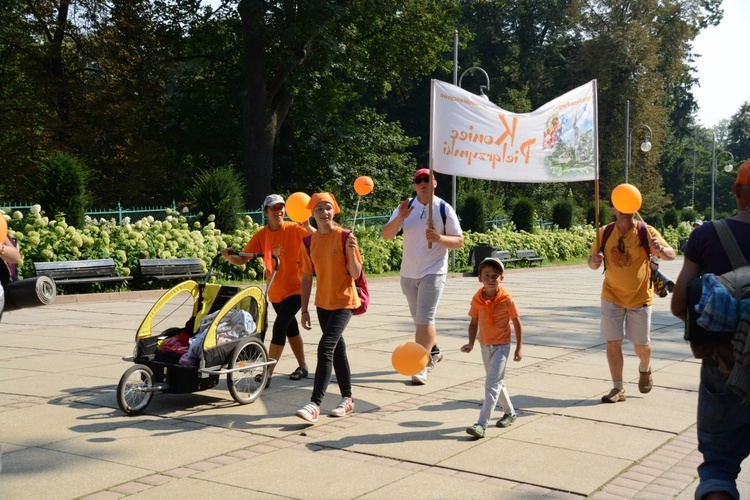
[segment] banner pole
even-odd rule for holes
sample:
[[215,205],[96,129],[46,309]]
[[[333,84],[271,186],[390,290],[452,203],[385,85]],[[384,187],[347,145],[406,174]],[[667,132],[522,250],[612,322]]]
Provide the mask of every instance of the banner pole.
[[[435,141],[434,118],[435,80],[431,80],[431,95],[430,118],[430,136],[429,159],[429,178],[430,194],[428,210],[428,219],[427,223],[429,229],[434,229],[433,216],[434,177],[434,166],[433,143]],[[428,249],[432,249],[432,243],[428,241]]]
[[595,174],[594,197],[595,219],[595,223],[594,227],[596,236],[596,248],[601,248],[600,233],[599,229],[600,225],[599,201],[600,197],[599,188],[599,163],[598,132],[598,93],[597,80],[593,79],[593,91],[594,95],[593,104],[593,113],[594,125],[593,129],[594,137],[594,154]]

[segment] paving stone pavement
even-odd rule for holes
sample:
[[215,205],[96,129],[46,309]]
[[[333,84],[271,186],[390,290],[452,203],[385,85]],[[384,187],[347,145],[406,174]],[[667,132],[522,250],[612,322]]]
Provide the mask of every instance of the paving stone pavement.
[[[396,277],[370,279],[372,302],[367,314],[353,318],[345,334],[352,372],[356,413],[340,420],[326,415],[340,400],[334,376],[316,425],[307,425],[293,414],[311,395],[312,377],[296,382],[287,377],[297,367],[289,348],[283,353],[271,384],[254,404],[242,406],[232,401],[223,378],[214,389],[191,394],[157,394],[143,416],[127,417],[116,406],[116,387],[123,372],[131,365],[120,358],[132,353],[135,331],[161,291],[60,296],[54,305],[6,313],[0,325],[0,441],[3,450],[0,495],[2,499],[204,498],[224,495],[242,498],[644,498],[692,498],[701,457],[696,450],[695,420],[699,367],[682,338],[682,325],[669,314],[669,299],[656,299],[652,324],[654,391],[644,396],[637,391],[637,360],[629,343],[625,345],[626,403],[602,404],[599,399],[611,389],[603,344],[598,335],[601,274],[584,266],[508,268],[504,283],[519,305],[524,327],[524,359],[509,364],[506,383],[520,418],[509,428],[488,427],[486,439],[474,440],[464,430],[476,421],[483,396],[484,372],[478,350],[468,354],[459,352],[467,337],[469,299],[480,285],[475,277],[450,275],[438,314],[439,343],[446,354],[423,386],[414,386],[390,367],[394,347],[413,338],[411,320]],[[308,364],[314,368],[319,329],[313,317],[313,331],[303,333]],[[187,318],[182,307],[159,319],[163,327],[180,326]],[[742,495],[750,494],[750,474],[743,472],[738,483]],[[677,277],[680,259],[661,266],[668,275]]]

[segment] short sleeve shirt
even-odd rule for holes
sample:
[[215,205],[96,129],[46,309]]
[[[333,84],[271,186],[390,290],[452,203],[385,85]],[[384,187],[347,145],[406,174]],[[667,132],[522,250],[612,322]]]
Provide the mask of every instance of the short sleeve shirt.
[[[276,276],[268,293],[268,300],[273,303],[278,303],[293,295],[299,295],[301,290],[300,279],[297,261],[302,240],[309,232],[297,223],[285,221],[279,231],[270,231],[267,225],[257,231],[246,245],[243,252],[247,253],[264,254],[265,250],[266,234],[268,238],[268,244],[272,254],[277,256],[281,263]],[[267,280],[271,272],[267,271]]]
[[471,301],[469,316],[478,319],[479,343],[485,345],[499,345],[511,343],[510,319],[519,318],[519,312],[513,299],[504,289],[500,288],[499,293],[492,299],[488,299],[483,296],[483,288],[480,288]]
[[[412,209],[409,215],[403,222],[403,254],[400,272],[401,276],[413,279],[419,279],[430,274],[447,274],[448,249],[441,245],[435,244],[429,249],[425,235],[428,225],[429,205],[422,205],[415,196],[412,203]],[[432,205],[432,217],[435,230],[442,234],[457,236],[462,234],[462,232],[458,218],[454,210],[449,204],[445,202],[446,221],[444,225],[440,211],[441,199],[434,195]],[[398,214],[398,207],[393,212],[389,221],[395,219]]]

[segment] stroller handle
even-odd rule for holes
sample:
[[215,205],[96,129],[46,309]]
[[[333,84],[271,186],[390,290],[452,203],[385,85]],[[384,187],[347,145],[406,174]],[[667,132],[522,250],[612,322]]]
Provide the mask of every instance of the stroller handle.
[[[265,294],[267,299],[268,290],[269,290],[275,278],[281,264],[278,256],[274,254],[270,254],[275,264],[273,267],[270,278],[267,283]],[[222,257],[220,252],[212,261],[207,271],[205,282],[208,282],[212,274],[213,269]],[[263,254],[253,253],[239,252],[232,250],[228,253],[231,255],[250,258],[263,257]]]

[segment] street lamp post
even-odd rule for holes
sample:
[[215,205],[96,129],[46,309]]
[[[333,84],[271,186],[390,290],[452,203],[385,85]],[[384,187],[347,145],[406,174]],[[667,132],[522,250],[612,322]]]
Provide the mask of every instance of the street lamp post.
[[626,143],[625,166],[625,183],[628,183],[629,179],[629,169],[631,158],[631,139],[633,131],[641,127],[642,127],[648,130],[648,135],[639,148],[644,152],[647,152],[651,150],[652,146],[651,140],[653,136],[652,130],[647,124],[638,124],[631,128],[629,126],[629,99],[626,102]]
[[[715,220],[715,187],[717,172],[716,135],[714,131],[713,135],[712,150],[712,171],[711,194],[711,221]],[[724,166],[724,172],[730,172],[733,170],[733,166],[730,162]],[[733,163],[734,157],[732,153],[728,151],[721,151],[718,156],[725,154],[730,155]]]

